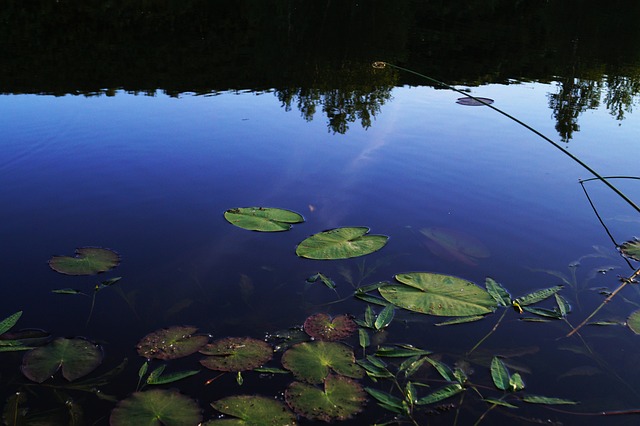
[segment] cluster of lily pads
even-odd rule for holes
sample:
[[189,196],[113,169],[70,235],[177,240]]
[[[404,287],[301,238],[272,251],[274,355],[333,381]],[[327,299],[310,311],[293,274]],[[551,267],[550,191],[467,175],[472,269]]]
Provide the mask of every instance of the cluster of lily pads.
[[[466,353],[467,358],[494,332],[509,310],[525,315],[524,320],[541,322],[559,320],[567,322],[572,307],[561,294],[562,286],[554,286],[513,298],[506,288],[489,277],[484,287],[455,276],[426,272],[396,273],[393,282],[378,282],[355,288],[353,296],[368,303],[360,319],[346,314],[332,316],[321,312],[307,317],[301,330],[263,340],[251,336],[227,337],[216,339],[192,326],[174,326],[157,330],[143,337],[136,346],[138,354],[145,359],[138,371],[138,386],[124,399],[102,393],[101,388],[123,373],[126,361],[99,376],[92,375],[104,359],[101,345],[82,338],[53,338],[47,334],[30,331],[11,332],[23,312],[17,312],[0,322],[0,352],[25,351],[21,369],[24,377],[34,384],[46,384],[61,395],[71,391],[88,392],[115,404],[109,416],[111,426],[148,424],[172,426],[205,424],[272,425],[294,425],[303,418],[328,422],[350,419],[362,411],[370,398],[393,416],[389,423],[406,421],[418,425],[420,417],[450,408],[459,411],[462,407],[463,396],[454,405],[442,405],[445,400],[461,394],[486,403],[486,410],[477,420],[476,425],[496,407],[515,408],[519,402],[535,404],[576,404],[574,400],[525,393],[525,383],[519,372],[511,373],[501,357],[493,356],[490,365],[491,387],[473,382],[470,370],[458,365],[452,368],[430,351],[407,344],[375,344],[373,338],[392,324],[396,309],[448,318],[435,325],[444,326],[481,320],[502,309],[502,313],[493,329]],[[238,386],[242,385],[246,374],[289,375],[292,379],[285,388],[276,390],[282,397],[247,394],[233,395],[211,402],[211,407],[222,414],[203,423],[202,410],[197,401],[177,390],[162,387],[201,374],[201,368],[167,372],[171,360],[196,357],[200,367],[235,376]],[[297,245],[296,255],[319,260],[343,259],[365,255],[381,249],[388,242],[386,236],[368,234],[368,227],[332,229],[312,235]],[[293,224],[305,222],[303,216],[288,210],[258,207],[228,209],[223,216],[229,223],[244,229],[263,232],[288,231]],[[120,264],[120,256],[113,250],[94,247],[77,248],[75,256],[53,256],[48,263],[52,269],[65,275],[92,275],[112,270]],[[3,412],[4,423],[11,425],[34,424],[53,413],[33,410],[26,392],[20,391],[7,400]],[[82,424],[82,408],[68,399],[63,408],[67,424]],[[640,242],[633,239],[619,248],[628,259],[640,260]],[[119,277],[97,283],[92,294],[92,311],[96,293],[119,282]],[[630,315],[626,325],[640,335],[640,310]],[[318,272],[307,280],[322,282],[332,290],[336,285],[330,277]],[[67,288],[53,291],[60,294],[86,294],[80,290]],[[429,379],[426,369],[437,373],[438,379]],[[355,346],[360,347],[361,355],[356,357]]]

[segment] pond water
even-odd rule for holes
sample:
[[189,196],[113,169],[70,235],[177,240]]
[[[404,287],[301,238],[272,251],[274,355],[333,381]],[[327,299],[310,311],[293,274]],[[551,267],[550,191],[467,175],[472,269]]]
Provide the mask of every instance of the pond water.
[[[191,325],[214,340],[234,335],[263,339],[299,326],[313,313],[348,314],[363,322],[368,305],[378,314],[383,307],[354,297],[356,287],[394,280],[395,273],[430,272],[464,278],[484,288],[487,276],[502,284],[514,298],[556,285],[573,310],[561,320],[547,318],[503,307],[476,322],[436,327],[448,318],[396,309],[393,321],[381,331],[366,329],[372,343],[363,349],[356,333],[345,340],[359,359],[376,353],[376,347],[407,343],[433,352],[430,358],[468,372],[467,391],[431,405],[416,406],[411,417],[380,407],[371,395],[360,414],[336,424],[377,424],[414,419],[414,424],[557,424],[632,425],[637,421],[631,411],[640,407],[639,372],[635,359],[640,340],[624,323],[640,302],[636,285],[628,285],[592,319],[616,324],[605,326],[588,325],[566,338],[638,265],[620,254],[617,246],[640,235],[640,217],[634,208],[600,181],[579,182],[594,176],[562,151],[566,150],[604,176],[638,176],[640,122],[638,112],[640,61],[627,63],[608,74],[568,73],[529,75],[501,71],[499,77],[482,79],[486,61],[464,75],[453,75],[445,82],[471,95],[494,100],[493,105],[554,140],[557,147],[488,106],[468,106],[455,102],[464,95],[393,67],[374,69],[370,64],[385,57],[375,56],[366,61],[344,61],[334,74],[328,64],[317,76],[319,83],[297,78],[315,67],[294,63],[278,78],[258,80],[259,67],[247,72],[240,64],[224,64],[226,80],[201,86],[195,72],[164,81],[156,69],[146,82],[133,70],[127,80],[115,69],[109,78],[83,82],[73,71],[47,79],[35,72],[18,79],[16,62],[4,70],[13,77],[0,96],[0,151],[2,271],[1,320],[18,311],[24,312],[13,329],[43,328],[52,337],[82,337],[99,344],[105,355],[93,378],[129,359],[123,373],[88,392],[70,389],[59,375],[38,385],[22,376],[23,352],[1,352],[5,424],[108,424],[111,409],[134,392],[144,358],[136,353],[136,344],[147,334],[165,327]],[[220,415],[208,404],[229,395],[259,394],[282,400],[292,375],[243,372],[244,384],[238,385],[236,374],[203,369],[197,375],[164,385],[149,385],[143,389],[176,389],[198,402],[205,421]],[[296,256],[296,245],[309,236],[331,228],[361,226],[390,239],[382,249],[362,257],[339,260],[310,260]],[[256,233],[229,224],[223,216],[228,209],[254,206],[285,208],[302,214],[305,220],[286,232]],[[106,247],[121,254],[121,263],[113,270],[94,276],[69,276],[53,272],[46,262],[54,255],[73,255],[76,247]],[[493,356],[501,356],[511,373],[520,373],[526,388],[512,393],[497,389],[489,369]],[[447,382],[426,364],[412,378],[397,374],[402,387],[411,380],[421,398]],[[640,184],[635,179],[610,179],[631,201],[640,202]],[[361,385],[404,398],[389,379],[362,378]],[[166,362],[168,371],[200,369],[200,354]],[[528,394],[580,401],[579,405],[530,404],[522,400]],[[400,61],[402,66],[421,73],[434,73],[413,49],[414,61]],[[26,396],[20,421],[10,419],[17,391]],[[319,272],[334,281],[336,289],[306,279]],[[251,75],[244,86],[230,76],[234,67]],[[94,293],[95,285],[117,276],[123,279]],[[535,306],[559,310],[553,295]],[[407,358],[384,358],[393,372]],[[519,406],[517,410],[493,403],[505,395],[504,401]],[[60,289],[76,289],[88,296],[56,293]],[[279,351],[267,367],[281,368]],[[299,416],[299,424],[322,423]],[[454,67],[447,62],[437,77]],[[599,56],[601,68],[613,64]],[[114,399],[97,398],[96,389]],[[163,365],[155,359],[148,368]]]

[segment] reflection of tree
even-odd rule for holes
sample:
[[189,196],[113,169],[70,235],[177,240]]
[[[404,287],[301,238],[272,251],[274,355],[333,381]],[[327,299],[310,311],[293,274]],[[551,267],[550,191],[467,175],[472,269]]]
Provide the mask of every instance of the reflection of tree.
[[[631,113],[633,104],[640,98],[640,75],[636,75],[633,77],[629,77],[618,75],[608,75],[605,78],[607,88],[604,97],[605,104],[611,115],[618,120],[623,120],[625,113]],[[640,72],[635,73],[640,74]]]
[[397,74],[390,70],[376,71],[368,64],[351,64],[350,66],[335,70],[318,70],[319,75],[310,81],[315,82],[315,87],[296,87],[276,90],[276,95],[288,112],[295,105],[305,120],[311,121],[320,107],[328,120],[327,129],[334,133],[345,134],[349,127],[349,123],[358,122],[366,129],[370,127],[375,116],[379,113],[381,108],[391,97],[391,89],[395,86],[397,79]]
[[579,115],[588,109],[595,109],[599,106],[601,85],[598,81],[567,78],[558,83],[558,92],[554,94],[549,94],[549,106],[553,111],[553,115],[556,120],[556,129],[560,135],[563,142],[568,142],[572,137],[573,132],[579,130],[578,119]]

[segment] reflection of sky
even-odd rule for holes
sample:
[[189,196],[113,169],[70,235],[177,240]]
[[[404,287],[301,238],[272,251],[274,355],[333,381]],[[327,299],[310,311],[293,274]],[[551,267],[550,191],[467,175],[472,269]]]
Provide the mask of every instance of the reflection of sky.
[[[307,122],[294,110],[286,113],[272,93],[223,94],[211,97],[185,96],[181,98],[136,96],[120,93],[113,97],[7,96],[0,98],[0,126],[4,134],[0,149],[0,176],[4,205],[0,215],[0,234],[10,250],[5,261],[18,266],[21,281],[51,279],[45,267],[35,271],[44,275],[32,277],[32,264],[41,265],[52,254],[64,254],[83,244],[113,247],[126,254],[131,275],[137,269],[186,260],[203,267],[223,268],[215,259],[252,250],[251,260],[262,263],[292,261],[275,246],[265,260],[253,233],[236,234],[221,220],[222,211],[232,207],[259,205],[288,208],[304,213],[308,222],[276,240],[289,249],[308,234],[336,226],[370,226],[373,232],[392,236],[386,254],[404,254],[396,267],[402,270],[433,270],[481,281],[487,275],[528,288],[538,286],[535,274],[525,279],[527,268],[561,269],[574,259],[591,251],[594,244],[614,249],[588,206],[577,179],[589,177],[585,171],[542,139],[486,107],[463,107],[454,102],[460,95],[452,91],[405,87],[395,89],[368,131],[354,124],[345,135],[329,134],[323,116]],[[580,117],[581,129],[567,147],[602,173],[629,174],[636,173],[638,121],[632,114],[620,124],[602,110],[587,112]],[[496,105],[557,141],[546,95],[554,86],[526,83],[519,85],[494,85],[472,88],[472,94],[494,99]],[[420,228],[444,227],[483,241],[492,253],[475,268],[434,257],[422,244]],[[592,183],[593,196],[610,218],[633,214],[609,192]],[[637,224],[619,221],[612,225],[616,237],[624,239],[638,233]],[[624,183],[625,189],[638,198],[637,184]]]

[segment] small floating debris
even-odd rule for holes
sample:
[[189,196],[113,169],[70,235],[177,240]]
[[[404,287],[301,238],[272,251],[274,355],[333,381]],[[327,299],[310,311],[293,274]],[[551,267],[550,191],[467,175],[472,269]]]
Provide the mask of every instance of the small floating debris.
[[463,97],[457,99],[456,103],[461,105],[468,106],[480,106],[489,105],[494,103],[494,100],[489,98],[479,97]]

